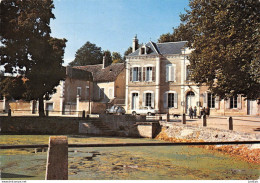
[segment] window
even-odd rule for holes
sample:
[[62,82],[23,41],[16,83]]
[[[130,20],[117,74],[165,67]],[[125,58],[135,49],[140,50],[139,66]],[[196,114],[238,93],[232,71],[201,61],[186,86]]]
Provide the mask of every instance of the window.
[[150,106],[151,108],[152,104],[152,94],[150,93],[146,93],[145,96],[146,97],[145,100],[145,106]]
[[192,74],[191,70],[190,65],[187,65],[186,68],[186,80],[189,81],[191,80],[191,72]]
[[168,106],[169,108],[174,107],[174,93],[168,93]]
[[145,54],[145,48],[141,48],[140,52],[141,50],[141,55],[144,54]]
[[99,93],[99,98],[102,99],[104,98],[104,88],[100,88]]
[[81,87],[77,87],[77,96],[81,96]]
[[178,94],[174,91],[167,91],[169,92],[165,92],[164,95],[164,108],[178,108]]
[[152,67],[146,67],[146,76],[145,81],[152,81],[152,74],[153,70],[152,72]]
[[210,93],[207,94],[208,98],[208,105],[206,105],[210,108],[215,108],[215,96],[214,96]]
[[137,109],[138,107],[138,93],[132,93],[132,109]]
[[53,111],[53,103],[46,103],[46,110],[51,111]]
[[166,65],[166,82],[171,81],[175,81],[175,69],[174,65],[170,64]]
[[139,81],[139,76],[140,68],[138,67],[133,67],[133,74],[132,78],[133,76],[132,81]]
[[86,86],[86,99],[90,98],[89,97],[89,86]]
[[237,108],[237,97],[231,97],[230,100],[230,108]]

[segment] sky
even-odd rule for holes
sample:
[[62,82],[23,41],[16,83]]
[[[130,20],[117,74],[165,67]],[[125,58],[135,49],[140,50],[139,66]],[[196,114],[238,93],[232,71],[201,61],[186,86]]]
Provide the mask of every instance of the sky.
[[172,27],[177,27],[180,23],[179,14],[184,13],[188,6],[189,0],[54,0],[55,9],[53,11],[56,18],[51,21],[52,36],[58,38],[65,38],[68,40],[65,51],[64,60],[64,66],[74,60],[76,51],[88,41],[95,44],[103,50],[109,50],[112,52],[120,52],[122,56],[129,46],[132,46],[132,40],[136,34],[140,44],[141,43],[146,43],[150,41],[156,42],[161,35],[172,31]]

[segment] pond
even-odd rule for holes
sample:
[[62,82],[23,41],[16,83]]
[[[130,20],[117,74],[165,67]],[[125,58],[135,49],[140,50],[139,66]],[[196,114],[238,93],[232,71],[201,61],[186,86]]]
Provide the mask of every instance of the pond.
[[[259,165],[251,164],[240,159],[235,158],[228,155],[213,151],[195,147],[185,146],[157,146],[155,147],[121,147],[69,148],[69,180],[76,180],[141,180],[195,180],[199,179],[206,180],[216,180],[220,179],[233,180],[249,180],[260,178],[260,170]],[[1,150],[1,179],[10,179],[29,180],[33,179],[40,180],[45,180],[45,172],[47,156],[47,152],[38,152],[33,149],[13,149],[11,150]],[[76,136],[68,135],[69,143],[127,143],[164,142],[159,140],[149,139],[107,137],[102,137]],[[49,137],[48,135],[1,135],[1,144],[47,144]]]

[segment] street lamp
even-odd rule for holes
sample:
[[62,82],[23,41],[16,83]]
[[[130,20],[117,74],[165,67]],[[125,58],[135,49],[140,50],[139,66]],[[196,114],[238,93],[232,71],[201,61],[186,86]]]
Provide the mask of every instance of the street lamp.
[[185,47],[184,47],[180,50],[182,51],[184,56],[183,71],[183,78],[182,82],[183,94],[183,102],[182,100],[183,108],[183,115],[185,112],[185,84],[184,86],[185,80]]

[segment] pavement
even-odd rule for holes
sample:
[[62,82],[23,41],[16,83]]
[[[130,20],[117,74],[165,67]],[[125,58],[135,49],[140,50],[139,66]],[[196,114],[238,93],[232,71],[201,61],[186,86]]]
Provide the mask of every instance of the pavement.
[[[234,116],[233,119],[233,130],[238,132],[249,133],[260,134],[260,116]],[[230,117],[224,116],[210,116],[208,117],[207,118],[207,127],[212,128],[216,128],[220,129],[229,130],[229,123],[228,118]],[[199,118],[190,119],[187,115],[186,119],[186,123],[187,125],[198,126],[203,126],[203,122],[202,119],[197,119]],[[179,119],[174,118],[170,118],[170,122],[176,122],[181,123],[181,117],[179,117]]]

